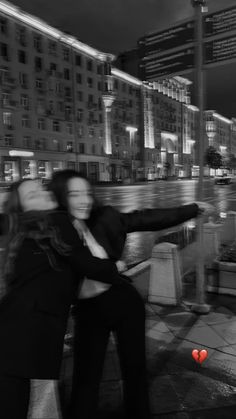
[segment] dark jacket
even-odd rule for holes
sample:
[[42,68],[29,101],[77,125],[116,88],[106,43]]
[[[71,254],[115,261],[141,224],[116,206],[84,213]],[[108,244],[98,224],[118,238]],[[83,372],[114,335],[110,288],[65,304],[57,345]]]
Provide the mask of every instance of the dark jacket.
[[[15,263],[15,278],[10,290],[0,303],[0,372],[17,376],[42,379],[58,379],[62,357],[64,336],[66,329],[68,314],[74,293],[79,281],[86,275],[91,278],[109,283],[118,283],[120,279],[115,265],[112,261],[94,258],[79,238],[66,214],[54,212],[50,217],[54,225],[58,226],[62,240],[72,246],[69,257],[59,256],[53,249],[55,257],[59,260],[60,270],[52,269],[46,254],[33,239],[25,238],[19,250]],[[72,273],[70,265],[76,274]]]
[[199,208],[195,203],[174,208],[154,209],[149,209],[139,210],[128,213],[122,213],[110,206],[104,206],[96,208],[92,213],[90,218],[87,223],[92,233],[97,240],[105,249],[108,254],[110,259],[115,261],[121,258],[124,247],[127,234],[136,231],[156,231],[168,228],[182,223],[197,216],[199,212]]

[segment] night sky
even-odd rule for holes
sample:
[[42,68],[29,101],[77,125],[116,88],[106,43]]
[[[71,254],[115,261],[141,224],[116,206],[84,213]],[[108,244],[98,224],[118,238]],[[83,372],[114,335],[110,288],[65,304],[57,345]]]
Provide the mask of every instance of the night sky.
[[[191,0],[15,0],[11,2],[20,7],[25,11],[41,18],[53,26],[69,32],[82,41],[104,52],[111,52],[115,54],[135,47],[138,38],[151,31],[163,29],[179,20],[191,17],[193,13],[193,9],[191,5]],[[236,60],[234,64],[219,66],[207,71],[206,78],[206,108],[215,109],[227,117],[236,116]],[[226,8],[230,6],[236,6],[236,0],[206,0],[209,11]]]

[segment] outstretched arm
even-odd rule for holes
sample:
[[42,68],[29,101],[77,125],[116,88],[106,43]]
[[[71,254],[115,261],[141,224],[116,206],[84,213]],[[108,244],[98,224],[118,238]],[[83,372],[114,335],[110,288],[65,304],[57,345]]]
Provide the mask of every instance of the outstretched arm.
[[134,211],[130,213],[122,213],[121,215],[123,223],[124,223],[126,232],[128,233],[136,231],[156,231],[174,226],[182,223],[186,221],[199,215],[200,210],[198,205],[194,203],[195,204],[181,206],[174,208],[146,209],[142,210]]

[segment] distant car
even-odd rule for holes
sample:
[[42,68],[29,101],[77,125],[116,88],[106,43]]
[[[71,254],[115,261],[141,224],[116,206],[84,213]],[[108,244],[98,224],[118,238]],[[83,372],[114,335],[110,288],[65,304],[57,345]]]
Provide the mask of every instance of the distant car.
[[216,176],[215,179],[215,184],[230,184],[232,181],[232,177],[228,176],[227,174],[224,174],[220,176]]

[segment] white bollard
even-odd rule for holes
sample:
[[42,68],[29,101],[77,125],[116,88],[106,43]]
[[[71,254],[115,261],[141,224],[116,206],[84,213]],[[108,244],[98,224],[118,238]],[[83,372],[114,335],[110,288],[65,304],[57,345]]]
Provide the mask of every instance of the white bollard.
[[207,266],[211,266],[215,258],[219,255],[220,241],[220,237],[222,226],[221,224],[217,224],[212,221],[211,222],[211,218],[207,224],[206,222],[203,226],[204,242],[204,261]]
[[227,213],[227,217],[224,224],[222,225],[220,237],[220,241],[222,244],[226,244],[235,240],[236,240],[236,212],[234,211],[230,211]]
[[180,303],[182,295],[182,284],[178,250],[178,246],[172,243],[164,242],[154,246],[151,259],[151,267],[149,289],[148,302],[157,303],[168,305],[176,305]]

